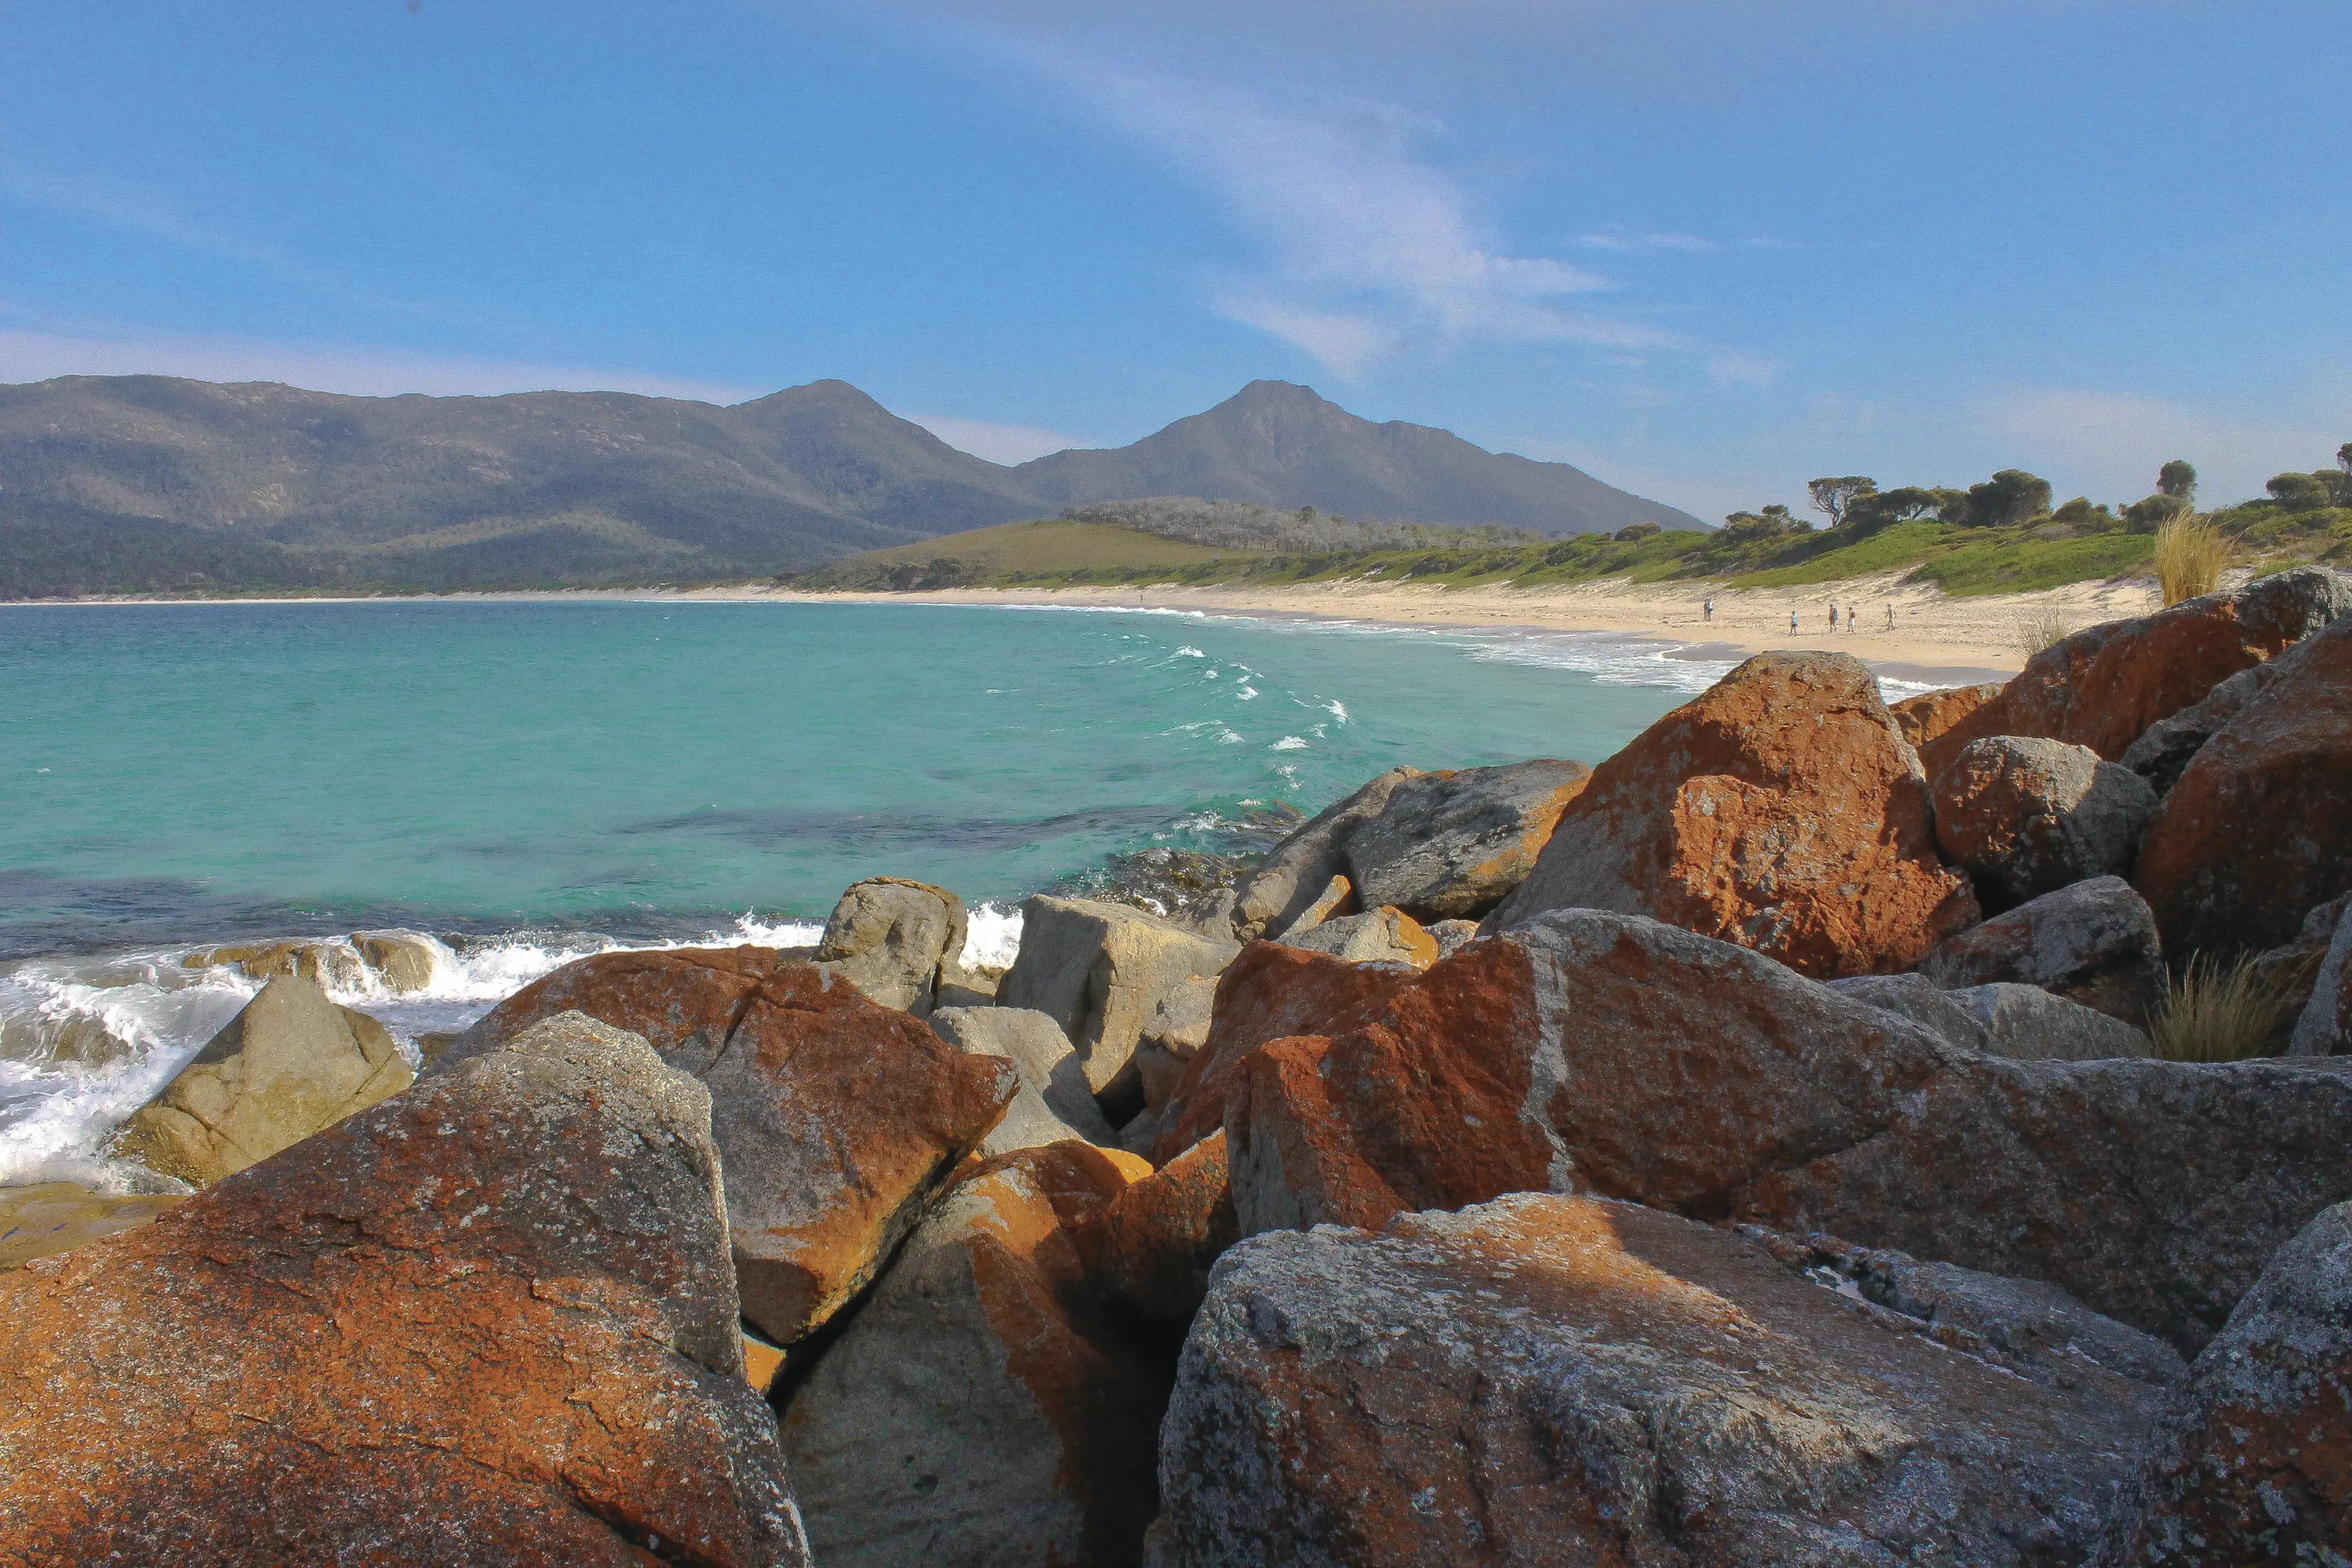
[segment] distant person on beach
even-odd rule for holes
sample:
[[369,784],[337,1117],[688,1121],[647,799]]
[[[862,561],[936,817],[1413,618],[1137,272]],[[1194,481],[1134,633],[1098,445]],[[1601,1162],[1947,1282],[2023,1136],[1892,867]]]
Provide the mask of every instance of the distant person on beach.
[[1890,632],[1895,628],[1896,621],[1895,609],[1890,601],[1886,606],[1887,622],[1887,628]]
[[1711,598],[1703,602],[1703,617],[1706,622],[1711,623],[1715,604]]
[[1790,631],[1792,636],[1799,634],[1799,613],[1792,609],[1790,618]]
[[1859,624],[1858,607],[1850,603],[1847,607],[1847,623],[1849,633],[1858,632]]
[[1837,605],[1833,601],[1830,607],[1828,614],[1829,622],[1829,628],[1832,634],[1836,632],[1839,623],[1839,610]]

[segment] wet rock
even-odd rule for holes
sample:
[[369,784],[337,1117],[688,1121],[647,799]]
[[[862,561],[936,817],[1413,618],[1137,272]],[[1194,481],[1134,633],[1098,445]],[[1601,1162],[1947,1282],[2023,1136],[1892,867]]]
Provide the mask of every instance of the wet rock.
[[961,900],[944,888],[896,877],[876,877],[856,883],[845,892],[829,917],[815,957],[877,1003],[922,1016],[929,1012],[944,968],[959,962],[969,925]]
[[1402,767],[1382,774],[1297,828],[1269,851],[1256,871],[1240,887],[1232,917],[1234,935],[1245,940],[1287,931],[1324,895],[1333,877],[1346,873],[1344,846],[1349,834],[1381,813],[1398,783],[1421,776],[1418,769]]
[[1021,1085],[1004,1115],[979,1146],[982,1155],[996,1155],[1075,1138],[1100,1145],[1112,1143],[1116,1135],[1097,1104],[1074,1051],[1053,1019],[1041,1013],[1016,1008],[992,1007],[975,1009],[940,1009],[930,1016],[931,1028],[945,1040],[966,1053],[997,1056],[1014,1063]]
[[1817,1230],[1990,1272],[2043,1279],[2098,1312],[2191,1350],[2219,1327],[2273,1249],[2318,1209],[2352,1197],[2352,1059],[2191,1064],[2150,1060],[2017,1061],[1960,1050],[1922,1027],[1741,949],[1643,919],[1596,911],[1560,911],[1484,942],[1318,1024],[1302,1019],[1221,1073],[1235,1207],[1241,1229],[1329,1221],[1370,1225],[1399,1211],[1456,1207],[1509,1192],[1575,1189],[1796,1233]]
[[1951,1002],[1971,1014],[1985,1032],[1987,1051],[2014,1060],[2086,1061],[2149,1056],[2154,1050],[2149,1036],[2140,1029],[2032,986],[1996,982],[1948,992]]
[[153,1224],[26,1267],[0,1292],[0,1557],[28,1564],[641,1563],[656,1554],[716,1565],[806,1563],[772,1420],[745,1380],[708,1095],[633,1038],[576,1017],[548,1021],[498,1051],[353,1116],[182,1205]]
[[1939,753],[1936,763],[1927,763],[1928,753],[1937,740],[1999,694],[2001,685],[1995,683],[1927,692],[1887,706],[1906,741],[1920,753],[1931,779],[1948,757]]
[[1052,1018],[1076,1047],[1091,1087],[1099,1093],[1120,1077],[1161,1001],[1187,982],[1217,975],[1239,950],[1238,944],[1202,936],[1125,905],[1036,895],[1025,901],[1020,955],[997,992],[1001,1005],[1035,1009]]
[[1345,958],[1351,962],[1401,964],[1423,969],[1438,960],[1440,951],[1437,940],[1408,915],[1391,905],[1369,913],[1328,919],[1302,935],[1284,938],[1286,945]]
[[1186,1347],[1163,1435],[1161,1562],[1181,1567],[1307,1562],[1358,1568],[1470,1563],[2030,1563],[2080,1561],[2093,1542],[2154,1412],[2155,1390],[2086,1364],[2071,1387],[2041,1385],[1937,1343],[1906,1319],[1796,1279],[1753,1241],[1631,1205],[1528,1194],[1453,1215],[1406,1215],[1383,1235],[1340,1230],[1252,1238],[1223,1259]]
[[102,1192],[73,1181],[53,1181],[0,1189],[0,1273],[17,1268],[34,1259],[62,1254],[107,1236],[144,1225],[186,1198],[180,1193],[131,1194]]
[[1204,1297],[1212,1265],[1239,1238],[1227,1166],[1225,1135],[1220,1131],[1189,1148],[1156,1172],[1135,1180],[1097,1218],[1073,1233],[1091,1276],[1111,1302],[1148,1321],[1170,1326],[1188,1322]]
[[352,939],[353,947],[387,989],[395,994],[408,994],[430,988],[438,962],[438,945],[424,933],[401,929],[357,932]]
[[2290,1052],[2300,1057],[2338,1056],[2352,1052],[2352,918],[2343,918],[2336,924],[2331,944],[2315,967],[2309,998],[2298,1016],[2290,1039]]
[[118,1135],[115,1153],[164,1175],[202,1186],[240,1171],[409,1086],[415,1077],[387,1030],[373,1018],[332,1003],[316,981],[295,972],[274,978],[150,1103],[132,1114]]
[[266,944],[227,945],[192,952],[181,959],[186,968],[227,967],[257,981],[285,977],[305,977],[350,994],[366,988],[365,967],[356,946],[335,940],[294,940]]
[[1698,698],[1668,715],[1601,766],[1563,813],[1532,874],[1484,924],[1491,934],[1559,907],[1587,907],[1640,914],[1752,948],[1819,977],[1902,969],[1979,915],[1966,880],[1937,856],[1927,783],[1864,664],[1846,654],[1773,653],[1750,659]]
[[1127,1186],[1114,1162],[1083,1145],[1068,1144],[993,1158],[955,1185],[785,1407],[782,1435],[815,1557],[829,1567],[920,1563],[943,1568],[1009,1563],[1135,1563],[1143,1531],[1156,1511],[1155,1446],[1163,1396],[1147,1364],[1109,1326],[1070,1233],[1099,1215]]
[[1562,812],[1592,775],[1590,767],[1575,761],[1538,760],[1508,765],[1427,773],[1399,782],[1377,816],[1355,828],[1343,841],[1342,856],[1365,906],[1394,905],[1421,921],[1483,915],[1527,877]]
[[1947,940],[1920,960],[1917,972],[1939,987],[1955,989],[2001,981],[2034,986],[2139,1027],[2164,1000],[2166,977],[2154,914],[2136,891],[2117,876],[2087,879],[2033,899]]
[[859,1291],[955,1167],[994,1127],[1022,1084],[1017,1067],[1001,1057],[964,1054],[908,1014],[876,1004],[835,973],[764,947],[601,954],[565,966],[500,1004],[468,1031],[433,1071],[442,1075],[552,1014],[572,1009],[644,1036],[667,1061],[703,1081],[715,1101],[714,1131],[725,1161],[727,1207],[745,1316],[779,1343],[790,1345],[829,1318]]
[[2097,1559],[2101,1564],[2330,1563],[2352,1559],[2352,1205],[2338,1205],[2317,1216],[2273,1257],[2262,1277],[2191,1367],[2188,1396],[2162,1425],[2112,1537]]
[[1360,907],[1354,885],[1346,875],[1334,875],[1322,893],[1280,932],[1278,939],[1286,940],[1304,935],[1334,916],[1360,913]]
[[2088,878],[2128,874],[2140,836],[2156,810],[2157,797],[2145,779],[2117,764],[2102,761],[2090,748],[2042,738],[1996,736],[1963,747],[1934,783],[1935,828],[1937,843],[1948,858],[1967,870],[1986,909],[1996,912]]
[[2168,951],[2177,961],[2199,950],[2224,954],[2273,947],[2294,937],[2307,910],[2352,886],[2352,619],[2338,620],[2296,652],[2294,666],[2255,696],[2200,750],[2161,804],[2142,841],[2135,883],[2153,908]]
[[2352,580],[2324,568],[2297,568],[2184,602],[2148,617],[2098,625],[2071,635],[2034,656],[1999,695],[1954,726],[1930,747],[1932,768],[1973,739],[1998,735],[2036,736],[2087,746],[2104,758],[2117,762],[2150,727],[2199,702],[2224,680],[2276,655],[2352,611]]

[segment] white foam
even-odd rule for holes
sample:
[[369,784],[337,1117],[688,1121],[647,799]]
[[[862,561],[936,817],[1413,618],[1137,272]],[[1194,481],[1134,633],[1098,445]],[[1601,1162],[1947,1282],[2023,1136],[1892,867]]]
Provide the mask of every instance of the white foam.
[[1269,749],[1276,751],[1288,751],[1308,749],[1309,742],[1299,736],[1286,736],[1272,744]]
[[1023,926],[1023,915],[1018,907],[1008,909],[992,903],[984,903],[968,910],[968,929],[961,963],[967,967],[1009,968],[1017,956]]

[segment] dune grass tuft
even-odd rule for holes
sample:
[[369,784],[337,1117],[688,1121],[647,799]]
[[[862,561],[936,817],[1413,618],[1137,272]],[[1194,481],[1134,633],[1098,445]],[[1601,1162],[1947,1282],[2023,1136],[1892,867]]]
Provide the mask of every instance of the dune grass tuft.
[[2042,606],[2021,613],[2016,623],[2016,644],[2024,656],[2029,660],[2071,634],[2074,629],[2067,616],[2055,606]]
[[2251,955],[2231,962],[2200,954],[2168,982],[2166,999],[2150,1026],[2156,1056],[2164,1060],[2192,1062],[2234,1061],[2269,1054],[2287,1011],[2289,1001],[2263,980]]
[[2232,542],[2206,517],[2192,515],[2180,517],[2161,526],[2155,538],[2154,559],[2164,604],[2168,607],[2212,591],[2229,563]]

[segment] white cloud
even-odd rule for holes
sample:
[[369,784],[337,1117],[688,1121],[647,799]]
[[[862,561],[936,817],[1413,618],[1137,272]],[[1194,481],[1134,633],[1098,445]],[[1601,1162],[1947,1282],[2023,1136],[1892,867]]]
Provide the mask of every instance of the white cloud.
[[0,329],[0,382],[29,382],[72,374],[159,374],[222,382],[270,381],[320,391],[378,396],[412,392],[486,395],[525,391],[616,391],[725,403],[744,401],[768,391],[643,372],[431,354],[364,346],[319,345],[167,334],[87,334]]
[[1437,121],[1389,104],[1328,100],[1276,106],[1228,87],[1122,69],[1071,52],[1027,50],[1024,57],[1068,85],[1116,129],[1151,148],[1215,198],[1266,254],[1264,270],[1213,288],[1211,307],[1230,318],[1286,340],[1348,377],[1414,340],[1568,341],[1629,349],[1681,348],[1679,335],[1558,300],[1611,288],[1606,276],[1555,257],[1510,255],[1481,231],[1461,183],[1418,151],[1443,133]]
[[924,414],[901,414],[956,449],[997,464],[1016,465],[1058,451],[1100,444],[1074,436],[1037,427]]
[[1714,252],[1723,248],[1718,242],[1686,233],[1612,229],[1587,233],[1579,236],[1578,243],[1587,248],[1614,252],[1658,251]]
[[2061,479],[2062,491],[2080,490],[2102,500],[2131,500],[2152,491],[2158,468],[2166,461],[2185,456],[2200,470],[2200,499],[2213,506],[2260,496],[2269,476],[2289,469],[2310,470],[2328,464],[2342,436],[2320,418],[2278,423],[2250,421],[2209,413],[2184,403],[2149,396],[2070,389],[2016,389],[1985,399],[1975,411],[1979,423],[2016,452],[2015,464]]

